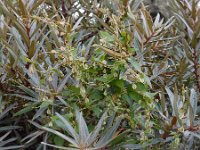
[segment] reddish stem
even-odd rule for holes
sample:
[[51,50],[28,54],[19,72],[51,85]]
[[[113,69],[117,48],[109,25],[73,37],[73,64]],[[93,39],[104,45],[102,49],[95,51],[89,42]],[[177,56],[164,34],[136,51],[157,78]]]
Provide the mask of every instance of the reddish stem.
[[197,88],[200,94],[200,84],[199,75],[198,68],[199,70],[198,65],[198,53],[196,48],[195,47],[193,54],[194,61],[193,59],[194,67],[194,73],[196,81]]

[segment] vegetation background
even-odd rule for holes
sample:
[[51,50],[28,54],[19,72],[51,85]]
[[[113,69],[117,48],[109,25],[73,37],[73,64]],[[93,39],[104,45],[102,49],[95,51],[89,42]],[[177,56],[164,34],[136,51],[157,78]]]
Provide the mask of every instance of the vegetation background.
[[180,0],[156,1],[124,0],[0,0],[0,150],[16,149],[21,150],[52,150],[56,149],[73,150],[88,150],[159,149],[200,149],[200,100],[199,96],[200,90],[199,68],[200,60],[200,13],[199,0]]

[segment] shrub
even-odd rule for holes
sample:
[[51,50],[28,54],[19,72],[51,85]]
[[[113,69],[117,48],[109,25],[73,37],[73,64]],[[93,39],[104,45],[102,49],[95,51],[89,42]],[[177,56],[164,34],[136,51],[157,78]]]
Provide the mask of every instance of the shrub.
[[[124,0],[106,1],[73,0],[65,1],[34,0],[28,1],[18,0],[16,1],[0,1],[0,82],[0,99],[1,108],[0,120],[6,113],[9,119],[0,123],[2,132],[0,136],[0,149],[25,148],[41,149],[50,146],[60,149],[66,149],[70,148],[83,149],[91,148],[96,149],[144,149],[148,147],[157,148],[180,148],[185,147],[189,149],[198,147],[199,131],[199,94],[200,90],[199,69],[199,40],[200,11],[197,0],[171,0],[167,2],[167,6],[160,10],[170,9],[171,18],[164,18],[158,13],[154,19],[146,6],[137,0],[133,1]],[[109,120],[105,119],[105,114],[101,117],[105,111]],[[85,139],[93,135],[92,141]],[[5,147],[9,143],[10,147]]]

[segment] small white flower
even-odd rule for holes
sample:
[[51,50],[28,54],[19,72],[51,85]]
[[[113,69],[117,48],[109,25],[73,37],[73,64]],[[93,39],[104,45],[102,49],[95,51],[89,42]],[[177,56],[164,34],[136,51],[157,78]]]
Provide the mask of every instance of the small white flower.
[[106,62],[108,61],[104,60],[101,62],[105,65],[108,63]]
[[136,84],[132,84],[132,89],[136,89],[137,88]]

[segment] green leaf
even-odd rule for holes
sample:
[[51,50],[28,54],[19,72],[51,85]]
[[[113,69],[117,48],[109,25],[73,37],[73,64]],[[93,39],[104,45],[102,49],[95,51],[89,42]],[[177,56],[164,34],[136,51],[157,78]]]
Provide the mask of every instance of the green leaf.
[[29,88],[28,88],[23,85],[21,85],[18,87],[30,96],[36,98],[38,98],[38,94],[34,91]]
[[79,137],[77,133],[68,121],[62,116],[58,113],[55,114],[59,117],[59,118],[64,124],[66,128],[66,131],[75,139],[74,142],[78,143],[79,139]]
[[23,108],[14,114],[14,116],[19,116],[19,115],[27,113],[33,110],[33,108],[34,110],[36,106],[40,104],[40,102],[35,102],[37,103],[30,104],[24,108]]
[[58,136],[55,136],[54,139],[54,143],[59,146],[63,146],[64,144],[64,139]]
[[[169,97],[171,106],[173,107],[174,105],[174,96],[173,92],[169,89],[170,88],[166,86],[165,89],[166,90]],[[172,111],[172,116],[175,116],[175,112],[174,107]]]
[[81,113],[78,111],[76,111],[76,119],[78,123],[80,139],[80,141],[78,142],[82,143],[86,143],[86,141],[89,136],[89,131],[86,123],[84,117],[83,119],[82,111]]
[[30,40],[27,33],[26,29],[24,27],[22,22],[16,21],[14,20],[13,22],[14,24],[12,28],[16,28],[23,40],[29,48],[30,45]]
[[128,47],[128,51],[131,52],[135,52],[136,51],[134,47]]
[[90,91],[89,99],[92,100],[96,100],[94,101],[98,100],[101,100],[103,97],[102,91],[95,89]]
[[73,139],[68,136],[65,135],[53,129],[52,129],[45,127],[42,126],[35,122],[31,121],[29,121],[29,122],[38,128],[52,133],[57,135],[58,136],[71,143],[72,144],[74,145],[72,146],[79,147],[77,142]]
[[135,89],[142,92],[148,91],[147,90],[147,86],[144,84],[140,82],[136,83],[137,88]]
[[96,139],[99,135],[100,130],[101,131],[103,123],[104,123],[105,119],[107,116],[107,112],[105,112],[100,119],[94,129],[90,134],[87,140],[88,144],[92,144]]
[[23,1],[21,0],[19,0],[19,5],[23,18],[27,18],[28,17],[28,13]]
[[141,73],[142,73],[142,72],[141,68],[139,64],[135,59],[136,58],[131,57],[130,59],[129,57],[129,61],[134,69]]
[[181,119],[180,118],[178,105],[179,99],[178,90],[176,85],[175,84],[174,93],[174,99],[173,108],[175,112],[176,118],[177,118],[180,125],[182,126],[182,124],[183,124]]
[[136,101],[139,101],[143,99],[143,96],[140,94],[134,91],[130,92],[129,91],[129,96]]
[[[23,128],[19,126],[2,126],[4,127],[0,127],[0,134],[2,131],[6,131],[18,129]],[[1,146],[1,145],[0,144],[0,146]]]
[[196,115],[197,107],[198,100],[198,96],[197,92],[193,89],[191,89],[190,100],[190,104],[192,108],[193,112],[194,117]]
[[149,77],[143,73],[141,76],[142,76],[146,84],[151,88],[152,88],[152,85]]
[[36,0],[36,1],[33,5],[30,11],[30,14],[32,14],[34,10],[40,6],[45,0]]
[[127,133],[128,135],[129,130],[127,130],[117,136],[110,144],[114,149],[118,143],[119,144],[121,145],[123,141],[124,141],[128,140],[126,138]]
[[34,120],[39,117],[43,115],[44,111],[48,109],[49,105],[53,104],[52,103],[51,101],[46,101],[42,102],[42,104],[38,107],[41,107],[37,110],[36,111],[36,112],[32,119],[33,120]]
[[144,99],[148,101],[146,102],[152,102],[152,100],[153,100],[155,95],[157,94],[155,93],[145,92],[143,93],[142,93],[144,98],[146,98]]
[[116,132],[121,122],[121,118],[117,118],[116,122],[110,127],[112,128],[108,128],[105,132],[104,136],[100,138],[96,145],[96,147],[99,147],[99,149],[104,147],[108,144],[114,139],[117,137],[113,135],[117,133]]
[[69,73],[65,75],[63,80],[62,80],[58,86],[57,91],[58,93],[62,91],[65,85],[69,79],[72,73],[73,72],[69,72]]
[[99,107],[95,107],[91,109],[93,110],[93,111],[96,116],[99,117],[102,111]]
[[28,51],[28,56],[30,59],[35,55],[36,47],[36,42],[34,40],[31,42],[30,49]]
[[7,115],[9,111],[13,109],[16,105],[16,104],[17,103],[13,104],[7,107],[4,111],[0,113],[0,120],[1,120]]
[[49,101],[43,101],[41,105],[40,104],[40,108],[48,107],[49,105],[53,104],[52,101],[48,100]]
[[110,83],[113,89],[114,87],[117,93],[118,92],[122,91],[125,87],[124,80],[120,80],[116,79],[114,80]]
[[100,31],[100,37],[107,42],[114,42],[115,38],[114,36],[109,33],[104,31]]
[[127,102],[130,106],[132,106],[133,102],[129,95],[127,94],[122,94],[122,97],[121,95],[122,100]]

